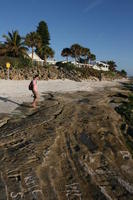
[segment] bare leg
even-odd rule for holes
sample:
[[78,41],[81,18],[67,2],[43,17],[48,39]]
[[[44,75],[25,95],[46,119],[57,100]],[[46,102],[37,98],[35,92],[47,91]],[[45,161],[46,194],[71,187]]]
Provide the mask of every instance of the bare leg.
[[34,99],[32,103],[32,105],[35,109],[36,108],[38,99],[38,93],[34,91],[33,90]]

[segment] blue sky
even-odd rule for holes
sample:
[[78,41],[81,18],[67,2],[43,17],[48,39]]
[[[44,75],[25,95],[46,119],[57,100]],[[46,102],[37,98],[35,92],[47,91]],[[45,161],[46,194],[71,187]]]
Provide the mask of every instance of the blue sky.
[[117,64],[119,70],[124,69],[129,73],[127,74],[133,75],[133,0],[5,0],[3,1],[1,0],[0,23],[0,40],[3,40],[1,36],[9,31],[15,30],[17,29],[21,35],[24,35],[31,31],[35,31],[39,21],[43,20],[47,22],[51,38],[51,46],[55,51],[55,58],[58,60],[63,59],[60,55],[62,49],[66,47],[70,47],[74,43],[78,43],[82,45],[91,49],[92,53],[96,54],[98,60],[114,60]]

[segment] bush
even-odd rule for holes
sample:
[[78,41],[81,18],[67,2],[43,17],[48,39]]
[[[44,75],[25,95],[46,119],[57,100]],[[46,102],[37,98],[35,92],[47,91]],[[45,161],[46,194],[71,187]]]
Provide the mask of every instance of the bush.
[[82,77],[87,79],[89,76],[93,76],[99,78],[97,79],[101,79],[101,72],[90,67],[85,67],[87,66],[83,67],[80,67],[82,68],[76,67],[76,71],[81,73],[81,75]]
[[112,71],[103,71],[102,73],[105,77],[114,78],[116,77],[117,73]]
[[32,62],[31,59],[24,57],[26,58],[22,57],[16,58],[15,57],[11,57],[3,56],[4,57],[0,57],[0,66],[2,67],[6,67],[6,63],[8,62],[12,65],[10,66],[14,68],[18,68],[31,67],[32,66]]
[[72,71],[76,69],[76,66],[73,64],[69,62],[67,63],[57,62],[56,64],[60,70],[60,68],[62,68],[68,71]]
[[112,71],[109,71],[109,75],[113,77],[117,74],[116,73]]
[[18,67],[32,67],[32,60],[31,59],[26,57],[24,58],[25,57],[20,57],[18,65]]

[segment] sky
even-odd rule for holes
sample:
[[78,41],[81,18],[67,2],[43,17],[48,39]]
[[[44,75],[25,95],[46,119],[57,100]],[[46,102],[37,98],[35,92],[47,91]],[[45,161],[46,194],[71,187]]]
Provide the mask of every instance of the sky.
[[97,60],[114,60],[118,66],[118,70],[125,69],[129,75],[133,75],[133,0],[4,0],[0,0],[1,9],[0,14],[0,41],[3,41],[2,35],[7,33],[8,31],[17,30],[23,36],[30,32],[35,31],[37,26],[39,22],[43,20],[47,23],[51,39],[50,42],[50,46],[54,49],[55,53],[55,59],[59,61],[64,59],[60,55],[63,48],[70,47],[72,44],[77,43],[85,47],[90,48],[91,52],[96,55]]

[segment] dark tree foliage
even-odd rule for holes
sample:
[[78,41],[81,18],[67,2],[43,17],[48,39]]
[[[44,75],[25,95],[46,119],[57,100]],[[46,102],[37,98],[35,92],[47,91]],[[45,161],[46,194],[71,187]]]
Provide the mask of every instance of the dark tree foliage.
[[41,38],[42,46],[44,46],[49,45],[50,37],[50,35],[48,29],[47,23],[44,21],[40,21],[37,28],[37,32],[40,36]]
[[111,71],[115,72],[116,70],[117,65],[116,64],[112,59],[111,61],[107,61],[107,63],[109,66],[110,71]]
[[[48,30],[48,26],[46,22],[44,21],[40,21],[37,28],[37,32],[36,30],[37,33],[40,37],[41,38],[41,42],[39,47],[37,47],[35,52],[38,54],[41,59],[44,59],[44,54],[43,56],[42,54],[42,50],[47,49],[48,45],[49,47],[50,35]],[[46,58],[48,56],[46,55],[45,55]]]
[[1,44],[0,47],[0,55],[5,55],[13,57],[20,57],[22,55],[27,55],[27,50],[28,50],[26,46],[25,45],[24,41],[17,30],[11,32],[10,33],[9,31],[7,35],[4,34],[3,36],[5,39],[5,40],[4,44]]
[[68,61],[68,57],[71,56],[71,52],[70,48],[64,48],[61,53],[61,56],[66,57],[67,63]]
[[121,75],[122,75],[126,77],[127,76],[127,72],[123,69],[120,71]]

